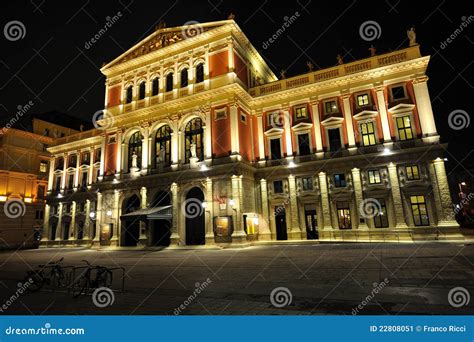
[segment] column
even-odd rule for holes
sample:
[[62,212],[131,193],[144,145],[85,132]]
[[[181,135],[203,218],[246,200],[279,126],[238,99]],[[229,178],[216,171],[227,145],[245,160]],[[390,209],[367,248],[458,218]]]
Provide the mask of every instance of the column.
[[[144,247],[147,245],[147,220],[140,220],[139,225],[139,240],[137,246]],[[141,187],[140,191],[141,201],[141,209],[146,209],[147,207],[147,188],[145,187]]]
[[212,159],[212,122],[211,111],[210,107],[206,108],[205,115],[205,133],[204,131],[205,136],[204,149],[205,159],[208,160]]
[[424,142],[433,143],[439,142],[439,135],[438,135],[433,114],[430,97],[427,85],[428,78],[427,76],[423,76],[414,79],[413,84],[414,92],[418,114],[422,132],[423,140]]
[[66,187],[66,183],[68,175],[67,174],[68,159],[68,155],[65,153],[63,156],[64,160],[63,171],[62,175],[63,175],[61,179],[61,192],[65,192],[64,191]]
[[352,116],[352,112],[350,102],[350,94],[345,94],[342,96],[343,98],[344,116],[347,134],[348,136],[348,140],[349,150],[353,150],[356,148],[355,143],[355,138],[353,124]]
[[291,215],[290,225],[289,229],[288,236],[290,240],[296,239],[298,240],[302,238],[301,230],[299,226],[298,217],[298,209],[296,189],[296,180],[293,174],[288,177],[289,188],[290,204],[290,217]]
[[76,201],[72,201],[71,210],[71,224],[69,234],[70,235],[72,229],[73,235],[73,239],[75,240],[77,239],[76,228],[76,208],[77,204]]
[[117,144],[116,167],[115,166],[116,171],[115,171],[117,178],[123,172],[122,167],[123,167],[123,163],[122,161],[124,153],[124,145],[122,141],[123,137],[123,133],[122,130],[118,130],[120,131],[117,131],[116,144]]
[[205,238],[205,245],[211,245],[215,244],[215,241],[213,229],[214,206],[213,195],[213,184],[211,178],[207,177],[206,180],[206,199],[205,216],[205,220],[206,224],[205,229],[206,233]]
[[284,123],[285,132],[286,150],[287,158],[289,158],[293,157],[292,133],[291,126],[291,118],[288,106],[287,108],[283,109],[283,113]]
[[384,93],[384,85],[380,85],[375,87],[377,99],[378,107],[378,109],[381,121],[383,136],[384,144],[391,144],[392,140],[390,130],[386,105]]
[[77,190],[79,185],[80,168],[81,158],[81,152],[79,152],[78,154],[77,152],[76,163],[75,173],[74,186],[74,190]]
[[232,235],[232,241],[235,243],[241,243],[246,241],[246,235],[244,229],[243,230],[242,214],[241,210],[242,204],[241,192],[242,176],[233,175],[231,178],[232,198],[234,202],[234,206],[232,208],[234,212],[235,216],[234,221],[234,231]]
[[90,201],[88,198],[85,203],[85,219],[84,226],[83,239],[84,239],[86,243],[91,240],[91,236],[92,230],[91,228],[93,228],[91,224],[90,211]]
[[[115,188],[114,192],[112,212],[112,215],[110,219],[112,221],[113,225],[113,230],[111,240],[111,246],[117,246],[119,245],[119,241],[120,231],[119,233],[120,225],[120,205],[119,207],[121,191]],[[105,215],[105,220],[109,221],[109,218],[107,218],[107,208],[103,208],[103,214],[101,215]]]
[[438,220],[439,218],[438,226],[458,226],[458,225],[454,218],[454,213],[450,194],[449,185],[446,173],[444,162],[441,158],[437,158],[433,163],[436,180],[435,184],[432,184],[433,188],[436,189],[439,194],[439,196],[441,207],[441,211],[438,211]]
[[58,221],[57,225],[56,232],[55,240],[61,240],[62,238],[61,236],[62,230],[63,208],[63,204],[61,201],[58,206],[58,213],[59,213],[58,217]]
[[89,171],[88,176],[88,180],[87,184],[90,185],[93,183],[94,171],[94,149],[92,148],[89,149],[90,156]]
[[176,183],[172,183],[171,185],[172,205],[172,217],[171,228],[170,245],[174,245],[174,246],[178,245],[179,241],[178,226],[178,220],[180,212],[179,213],[178,192],[178,187]]
[[54,178],[55,160],[54,156],[53,158],[50,158],[49,162],[49,166],[48,185],[48,193],[51,193],[53,188]]
[[50,214],[50,206],[49,204],[45,204],[44,217],[43,225],[43,229],[41,239],[42,242],[46,242],[49,241],[49,236],[50,228],[49,224]]
[[99,180],[102,180],[104,175],[105,175],[105,158],[106,140],[106,136],[104,132],[101,137],[101,150],[100,163]]
[[95,229],[96,231],[95,236],[93,240],[93,245],[95,246],[99,246],[100,244],[101,222],[102,224],[102,214],[103,208],[102,210],[103,202],[103,197],[102,193],[98,192],[97,195],[96,211],[95,216],[96,220],[95,221]]
[[227,40],[228,58],[228,62],[229,72],[234,72],[235,66],[234,59],[234,55],[233,42],[232,38],[228,38]]
[[209,68],[209,45],[206,45],[205,47],[205,51],[204,74],[204,81],[205,89],[208,90],[210,86],[210,82],[209,79],[210,75]]
[[400,188],[396,165],[392,163],[388,164],[388,170],[391,187],[392,198],[394,209],[396,228],[407,228],[403,207],[403,205]]
[[326,174],[325,172],[320,172],[319,175],[319,184],[321,196],[322,209],[323,217],[323,229],[332,229],[331,219],[330,212],[330,205],[328,192],[328,188]]
[[261,197],[262,213],[262,221],[265,221],[259,223],[259,233],[258,240],[272,240],[272,234],[270,228],[270,220],[268,202],[268,192],[267,183],[266,179],[261,179],[260,182]]
[[317,100],[312,100],[311,102],[312,114],[313,130],[314,130],[316,149],[316,153],[319,154],[323,153],[323,148],[321,130],[320,120],[319,105],[319,101]]
[[141,169],[141,173],[142,175],[146,175],[148,171],[148,155],[149,145],[148,146],[149,138],[149,127],[147,126],[142,128],[142,133],[143,131],[142,148],[142,152]]
[[171,154],[172,168],[177,168],[179,161],[179,139],[180,135],[178,131],[177,130],[173,130],[171,134]]
[[261,113],[257,115],[257,123],[259,151],[259,161],[265,161],[264,135],[263,128],[263,116]]
[[[356,218],[359,218],[359,220],[352,220],[356,223],[358,230],[368,230],[367,220],[370,218],[364,214],[365,212],[364,208],[361,209],[361,206],[364,207],[363,198],[362,185],[360,171],[358,168],[354,168],[350,171],[352,172],[352,177],[355,199],[355,204],[357,213],[353,216]],[[360,218],[364,219],[363,223],[360,222]]]
[[239,155],[240,151],[239,146],[239,127],[238,108],[236,103],[235,102],[230,104],[230,115],[231,137],[231,154],[234,155]]
[[105,89],[104,104],[104,108],[107,109],[108,107],[108,95],[109,85],[109,81],[106,77],[105,84]]

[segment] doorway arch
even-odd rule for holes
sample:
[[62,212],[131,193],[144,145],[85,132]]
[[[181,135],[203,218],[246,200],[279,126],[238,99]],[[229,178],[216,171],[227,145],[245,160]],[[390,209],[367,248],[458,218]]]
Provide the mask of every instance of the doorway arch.
[[[149,231],[149,246],[170,246],[171,228],[171,221],[167,219],[148,219]],[[166,191],[160,191],[155,194],[150,204],[150,208],[154,208],[167,206],[171,205],[170,193]]]
[[185,215],[186,239],[186,245],[205,245],[205,211],[202,204],[204,201],[204,194],[202,190],[198,187],[194,187],[188,191],[182,210]]
[[[137,246],[139,238],[140,222],[138,218],[133,216],[122,221],[121,246]],[[136,195],[132,195],[129,199],[125,201],[122,209],[122,213],[127,214],[135,211],[140,209],[140,198]]]

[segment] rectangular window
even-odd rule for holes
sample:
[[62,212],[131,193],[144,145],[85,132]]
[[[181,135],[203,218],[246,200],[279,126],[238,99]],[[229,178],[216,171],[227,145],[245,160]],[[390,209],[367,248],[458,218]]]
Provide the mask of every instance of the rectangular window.
[[337,212],[339,229],[351,229],[351,219],[349,203],[347,202],[337,202]]
[[70,174],[68,177],[68,181],[67,188],[69,189],[73,189],[74,187],[74,174]]
[[215,120],[225,119],[227,116],[227,111],[224,107],[223,109],[219,109],[215,111]]
[[411,165],[405,167],[406,172],[406,176],[408,180],[419,180],[420,178],[419,170],[417,165]]
[[329,148],[331,152],[336,152],[340,150],[342,146],[341,141],[340,131],[339,128],[332,128],[334,129],[329,129],[327,130],[329,143]]
[[88,171],[84,171],[83,173],[82,171],[81,180],[81,188],[85,189],[87,187],[88,179]]
[[410,116],[406,115],[408,116],[398,117],[396,120],[397,127],[399,138],[402,141],[409,140],[413,139],[413,135]]
[[81,164],[84,165],[88,165],[90,162],[90,152],[84,152],[82,155],[82,157]]
[[394,101],[404,99],[407,97],[405,92],[405,88],[402,86],[395,86],[390,88],[393,102]]
[[410,196],[410,199],[413,216],[415,226],[428,226],[429,224],[429,220],[426,203],[425,197],[421,195],[417,196]]
[[305,177],[307,178],[302,178],[302,185],[303,191],[312,191],[313,189],[313,181],[312,177]]
[[381,179],[379,170],[369,170],[368,172],[368,176],[369,184],[379,184],[381,183]]
[[308,118],[307,107],[305,106],[299,106],[301,107],[296,107],[294,110],[294,116],[295,120],[299,120]]
[[247,118],[246,114],[242,113],[241,113],[240,117],[242,122],[246,124],[247,122]]
[[68,167],[76,167],[77,163],[77,157],[74,153],[74,155],[71,155],[68,160]]
[[345,174],[341,173],[339,174],[334,174],[334,183],[335,187],[339,188],[342,187],[346,187],[347,184],[345,178]]
[[45,186],[43,185],[39,185],[37,188],[37,198],[40,199],[44,199],[45,197]]
[[40,165],[39,170],[41,173],[46,173],[48,168],[48,162],[46,161],[40,161]]
[[297,136],[299,151],[299,155],[309,155],[310,153],[310,147],[309,138],[309,134],[305,133],[306,134],[298,134]]
[[154,96],[158,95],[159,91],[159,78],[154,78],[152,82],[152,96]]
[[275,138],[277,139],[270,139],[270,145],[271,159],[281,159],[282,155],[281,154],[281,149],[280,138]]
[[362,139],[363,146],[371,146],[376,144],[376,140],[374,127],[374,123],[372,122],[365,122],[367,123],[362,123],[360,124],[360,128]]
[[94,163],[96,163],[100,162],[101,156],[101,148],[96,148],[94,151]]
[[384,199],[376,199],[377,201],[380,205],[375,214],[374,219],[374,224],[376,228],[385,228],[389,226],[387,210],[386,204]]
[[370,104],[369,100],[369,96],[366,92],[366,94],[363,94],[357,95],[357,103],[358,107],[361,107],[366,106]]
[[335,100],[330,100],[332,101],[327,101],[324,103],[325,109],[325,114],[329,114],[338,112],[338,108],[337,104]]
[[279,194],[284,192],[283,189],[283,181],[274,181],[273,184],[274,189],[274,193],[278,193]]

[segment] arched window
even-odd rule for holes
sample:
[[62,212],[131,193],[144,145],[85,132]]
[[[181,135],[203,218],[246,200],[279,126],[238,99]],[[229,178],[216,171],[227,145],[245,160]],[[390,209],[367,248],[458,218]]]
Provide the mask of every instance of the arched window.
[[157,131],[155,139],[155,164],[157,167],[161,161],[165,167],[171,165],[171,130],[170,126],[167,125],[160,127]]
[[159,91],[159,78],[157,77],[153,79],[152,84],[152,96],[158,95]]
[[131,84],[126,90],[126,103],[131,103],[133,99],[133,87]]
[[199,160],[203,160],[203,124],[201,118],[194,118],[188,122],[185,128],[185,163],[189,163],[191,155],[191,145],[193,142],[196,146],[196,156]]
[[140,83],[139,88],[139,100],[144,99],[146,94],[145,91],[145,83],[144,81]]
[[143,137],[140,133],[139,131],[138,131],[133,134],[132,135],[129,140],[128,151],[128,166],[129,172],[132,165],[132,161],[134,153],[137,157],[137,167],[139,168],[141,167],[142,147],[142,141]]
[[204,65],[205,64],[201,63],[196,66],[196,83],[199,83],[204,81]]
[[172,91],[173,89],[173,73],[169,73],[166,77],[166,92]]
[[182,87],[186,87],[188,84],[188,70],[187,68],[183,68],[180,75],[180,86]]

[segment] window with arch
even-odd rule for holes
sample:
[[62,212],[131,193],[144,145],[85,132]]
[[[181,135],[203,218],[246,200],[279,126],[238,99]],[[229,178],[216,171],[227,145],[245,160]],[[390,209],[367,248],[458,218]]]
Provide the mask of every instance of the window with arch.
[[192,155],[191,150],[191,144],[194,143],[196,150],[196,156],[199,160],[203,160],[203,121],[199,118],[194,118],[188,122],[185,128],[185,163],[189,163],[190,159]]
[[142,81],[139,85],[139,100],[140,100],[145,98],[146,92],[145,81]]
[[152,80],[152,96],[158,95],[159,91],[159,78],[157,77]]
[[172,91],[173,89],[173,73],[169,73],[166,77],[166,92]]
[[128,86],[126,90],[126,94],[125,99],[126,97],[126,103],[131,103],[133,99],[133,86],[131,85],[129,86]]
[[139,131],[138,131],[131,135],[131,136],[129,140],[128,151],[128,166],[129,172],[132,165],[132,161],[134,153],[137,157],[137,167],[141,168],[142,146],[142,141],[143,137]]
[[186,87],[188,84],[188,70],[189,69],[185,68],[181,70],[180,77],[180,86],[182,87]]
[[199,83],[204,81],[204,65],[203,63],[199,63],[196,67],[196,75],[195,80],[196,78],[196,83]]
[[170,126],[167,125],[160,127],[157,131],[155,138],[155,162],[156,168],[161,161],[165,166],[169,166],[171,163],[171,134],[172,132]]

